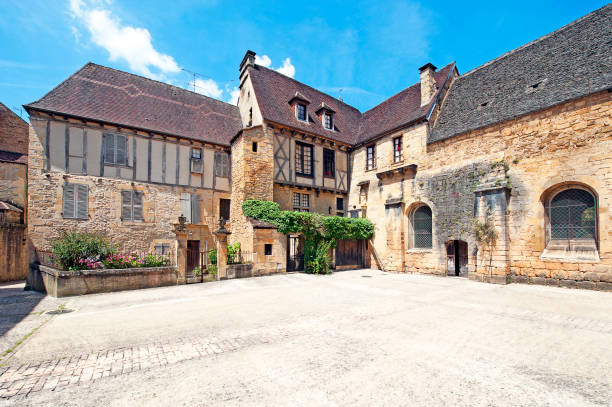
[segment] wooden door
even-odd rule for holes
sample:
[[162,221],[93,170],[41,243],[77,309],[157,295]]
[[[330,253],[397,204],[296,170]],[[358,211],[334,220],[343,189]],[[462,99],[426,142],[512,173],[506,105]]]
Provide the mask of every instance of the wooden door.
[[187,273],[190,275],[194,268],[200,266],[200,249],[199,251],[200,241],[198,240],[187,240]]

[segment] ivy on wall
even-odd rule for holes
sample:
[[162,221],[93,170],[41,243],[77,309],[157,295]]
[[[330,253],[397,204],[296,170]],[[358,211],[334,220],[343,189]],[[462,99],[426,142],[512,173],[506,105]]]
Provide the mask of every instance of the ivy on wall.
[[369,220],[362,218],[349,218],[334,216],[324,216],[316,213],[289,211],[281,211],[279,205],[273,201],[245,200],[242,206],[244,215],[255,219],[273,224],[278,227],[278,231],[283,234],[300,233],[305,236],[304,257],[306,271],[311,273],[322,274],[329,272],[329,262],[328,256],[329,250],[336,247],[337,241],[342,239],[363,240],[371,238],[374,231],[373,225]]

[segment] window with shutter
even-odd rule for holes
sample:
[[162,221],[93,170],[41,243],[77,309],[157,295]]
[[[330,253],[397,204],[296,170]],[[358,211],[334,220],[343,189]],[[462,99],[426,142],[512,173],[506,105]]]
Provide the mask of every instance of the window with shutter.
[[64,184],[63,191],[63,198],[62,213],[64,218],[74,218],[75,212],[75,184]]
[[215,155],[215,175],[218,177],[229,177],[229,157],[227,153],[217,152]]
[[131,220],[132,218],[132,191],[122,191],[121,194],[122,198],[121,215],[121,219],[125,221],[127,220]]
[[335,177],[335,154],[333,150],[325,149],[323,150],[324,172],[323,170],[324,177],[333,178]]
[[135,220],[143,220],[143,194],[142,192],[132,191],[132,219]]
[[63,218],[80,219],[88,220],[88,185],[65,183],[63,189],[62,214]]
[[123,135],[109,134],[103,134],[103,141],[104,163],[114,165],[127,165],[128,159],[127,137]]
[[192,148],[191,151],[191,172],[198,173],[202,173],[203,171],[202,150],[198,148]]
[[75,217],[81,219],[88,220],[88,186],[80,184],[76,186],[76,210]]
[[191,195],[191,223],[194,224],[199,224],[200,222],[200,196],[196,194],[192,194],[194,195]]
[[181,193],[180,199],[181,201],[181,213],[186,219],[186,223],[191,223],[191,201],[190,194],[188,193]]

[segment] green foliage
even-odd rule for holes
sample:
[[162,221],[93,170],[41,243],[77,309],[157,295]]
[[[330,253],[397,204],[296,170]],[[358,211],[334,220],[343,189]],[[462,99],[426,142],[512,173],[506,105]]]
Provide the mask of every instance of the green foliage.
[[209,275],[216,277],[217,273],[217,265],[215,264],[209,264],[207,268]]
[[239,242],[236,242],[236,243],[228,245],[227,250],[227,264],[236,264],[241,262],[241,247]]
[[192,270],[192,274],[197,277],[200,277],[202,275],[202,271],[199,265]]
[[498,238],[498,234],[491,219],[491,212],[488,210],[483,221],[476,218],[472,218],[472,231],[476,241],[486,249],[488,250],[489,260],[489,274],[492,274],[492,258],[494,249]]
[[281,211],[277,203],[269,201],[247,200],[242,204],[243,212],[246,216],[276,225],[279,232],[284,234],[293,233],[301,233],[305,236],[304,257],[307,272],[318,274],[329,272],[329,249],[336,248],[337,240],[344,239],[362,240],[371,238],[374,231],[372,223],[368,219],[358,218],[349,218],[334,216],[325,216],[314,213],[290,211]]
[[141,267],[162,267],[170,265],[170,260],[167,256],[156,254],[150,253],[146,255],[141,259]]
[[58,262],[60,267],[66,270],[78,270],[90,268],[94,268],[95,263],[102,261],[116,252],[117,246],[111,243],[109,239],[103,234],[99,234],[79,232],[70,232],[62,231],[61,236],[51,242],[53,258]]
[[208,252],[208,259],[210,264],[216,264],[217,262],[217,251],[218,250],[214,249]]

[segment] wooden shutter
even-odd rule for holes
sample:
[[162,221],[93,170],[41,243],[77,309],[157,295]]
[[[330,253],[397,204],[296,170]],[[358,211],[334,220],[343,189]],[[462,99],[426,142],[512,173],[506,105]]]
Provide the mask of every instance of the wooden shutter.
[[76,210],[75,217],[81,219],[88,220],[88,186],[79,184],[80,185],[76,185],[75,194],[76,192]]
[[75,218],[75,197],[76,193],[75,188],[75,184],[66,183],[63,188],[63,192],[62,213],[64,218]]
[[229,177],[229,157],[227,153],[217,152],[215,155],[215,175],[219,177]]
[[115,163],[119,165],[127,165],[127,137],[122,135],[115,135],[115,147],[116,151],[115,154],[116,160],[115,158]]
[[191,222],[194,224],[199,224],[200,222],[200,196],[196,194],[192,194],[194,195],[191,195]]
[[122,198],[121,217],[122,220],[132,220],[132,191],[122,191],[121,194]]
[[110,134],[103,134],[103,145],[104,163],[109,164],[115,164],[114,150],[115,152],[114,141],[114,135]]
[[142,192],[132,191],[132,207],[133,219],[136,220],[143,220],[143,194]]
[[186,221],[187,223],[191,223],[191,201],[190,194],[188,193],[181,193],[181,212],[183,216],[187,219]]

